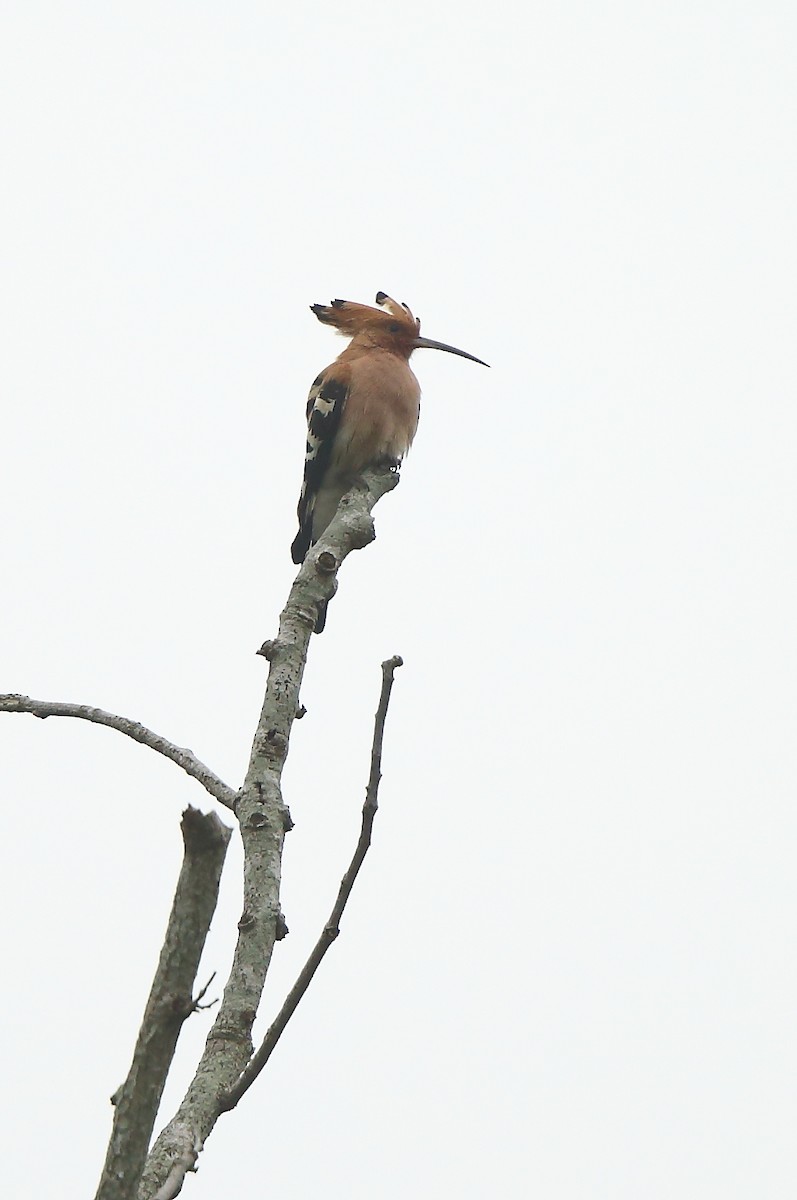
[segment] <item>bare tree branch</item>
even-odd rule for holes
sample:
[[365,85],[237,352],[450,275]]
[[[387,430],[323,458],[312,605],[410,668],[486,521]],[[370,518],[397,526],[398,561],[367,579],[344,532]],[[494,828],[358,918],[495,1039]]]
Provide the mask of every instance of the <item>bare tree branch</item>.
[[[281,793],[281,778],[293,722],[299,710],[299,692],[318,607],[333,595],[338,568],[351,551],[366,545],[375,537],[371,511],[380,498],[398,484],[398,473],[385,467],[366,472],[358,485],[344,497],[322,540],[311,550],[298,572],[280,619],[278,636],[263,648],[270,665],[264,701],[253,743],[245,782],[235,804],[244,850],[244,899],[232,967],[219,1010],[194,1077],[174,1117],[160,1134],[150,1152],[139,1189],[138,1200],[152,1200],[156,1196],[177,1196],[186,1173],[222,1111],[222,1103],[248,1063],[253,1051],[251,1034],[273,949],[281,928],[279,895],[284,834],[292,823]],[[175,1179],[176,1188],[163,1192],[170,1177]]]
[[326,953],[339,934],[340,921],[350,894],[371,842],[371,833],[378,805],[377,799],[381,772],[381,758],[385,723],[395,670],[404,663],[400,656],[395,656],[382,663],[382,688],[376,715],[371,757],[371,767],[362,814],[361,832],[350,864],[343,878],[333,909],[313,950],[260,1046],[223,1102],[222,1112],[233,1109],[264,1068],[281,1035],[305,993]]
[[183,814],[181,825],[184,847],[184,857],[164,941],[127,1079],[116,1095],[113,1127],[96,1200],[135,1200],[163,1090],[183,1022],[197,1007],[191,991],[216,904],[222,869],[232,830],[221,822],[215,813],[205,814],[189,806]]
[[171,1169],[164,1182],[152,1198],[152,1200],[174,1200],[181,1190],[186,1174],[195,1171],[195,1163],[202,1149],[202,1144],[198,1142],[185,1148],[182,1153],[173,1163]]
[[200,783],[212,797],[230,809],[234,809],[237,794],[189,750],[175,745],[140,723],[95,707],[75,703],[39,701],[20,694],[0,694],[0,712],[28,713],[42,719],[54,716],[78,718],[115,729],[136,741],[152,749],[174,762]]

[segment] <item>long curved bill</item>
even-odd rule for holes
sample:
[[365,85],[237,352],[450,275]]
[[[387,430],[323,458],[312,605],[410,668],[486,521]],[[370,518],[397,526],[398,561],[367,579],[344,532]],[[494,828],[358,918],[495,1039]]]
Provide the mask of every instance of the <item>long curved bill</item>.
[[419,336],[414,340],[414,348],[430,348],[454,354],[488,367],[490,365],[476,357],[464,351],[447,344],[431,339]]

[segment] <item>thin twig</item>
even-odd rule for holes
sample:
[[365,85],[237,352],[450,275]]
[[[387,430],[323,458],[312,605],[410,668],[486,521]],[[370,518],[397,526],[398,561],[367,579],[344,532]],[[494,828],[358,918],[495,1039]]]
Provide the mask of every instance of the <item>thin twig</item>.
[[343,912],[371,842],[372,827],[378,806],[378,790],[381,777],[381,758],[385,723],[395,670],[404,663],[400,656],[395,656],[382,663],[382,687],[375,719],[370,772],[362,814],[361,832],[350,864],[343,877],[335,904],[319,938],[276,1018],[269,1028],[260,1046],[223,1102],[221,1111],[228,1111],[235,1107],[263,1069],[328,950],[341,931],[339,927]]
[[208,988],[203,989],[195,1001],[192,997],[192,988],[215,908],[222,869],[232,831],[213,813],[205,814],[190,806],[183,814],[181,828],[184,845],[184,857],[160,957],[137,1040],[128,1077],[116,1095],[113,1125],[106,1160],[95,1200],[135,1200],[166,1078],[172,1062],[181,1028]]
[[192,1000],[190,1008],[191,1013],[206,1010],[214,1006],[218,1003],[218,998],[211,1001],[206,1004],[201,1003],[210,987],[216,975],[216,971],[213,971],[206,984],[201,989],[195,998]]
[[78,718],[115,729],[136,741],[152,749],[174,762],[200,783],[212,797],[233,810],[237,794],[189,750],[177,746],[158,734],[137,722],[92,706],[65,702],[52,702],[36,700],[20,694],[0,694],[0,712],[28,713],[42,719],[53,716]]

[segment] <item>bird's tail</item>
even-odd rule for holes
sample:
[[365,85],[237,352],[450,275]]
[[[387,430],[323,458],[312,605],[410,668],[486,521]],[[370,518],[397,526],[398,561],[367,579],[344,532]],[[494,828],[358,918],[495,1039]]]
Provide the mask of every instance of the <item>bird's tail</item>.
[[299,565],[303,562],[310,547],[312,540],[312,512],[301,524],[298,532],[291,546],[291,554],[293,563]]
[[326,620],[329,600],[324,600],[318,605],[316,622],[314,631],[317,635],[324,631]]

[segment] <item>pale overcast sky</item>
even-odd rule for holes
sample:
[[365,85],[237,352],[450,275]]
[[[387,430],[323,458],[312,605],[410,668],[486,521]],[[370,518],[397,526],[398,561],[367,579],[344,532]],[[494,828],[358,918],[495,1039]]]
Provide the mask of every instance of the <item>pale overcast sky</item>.
[[[324,922],[358,831],[381,659],[400,652],[374,844],[335,945],[263,1077],[234,1114],[221,1120],[182,1195],[383,1200],[498,1197],[555,1200],[756,1200],[793,1195],[797,981],[793,958],[797,678],[795,279],[797,275],[794,5],[705,2],[513,4],[27,3],[8,3],[2,19],[2,476],[0,690],[96,704],[146,722],[240,784],[262,696],[265,663],[253,653],[273,632],[289,587],[308,385],[343,345],[307,308],[337,296],[371,303],[378,288],[410,303],[426,333],[486,358],[493,370],[424,350],[412,359],[424,392],[419,433],[398,490],[376,508],[378,542],[347,561],[324,635],[314,641],[284,787],[296,824],[285,846],[283,904],[291,935],[277,947],[258,1028],[272,1017]],[[115,733],[82,723],[0,716],[0,784],[4,805],[3,1191],[7,1196],[79,1200],[94,1194],[111,1122],[110,1095],[125,1076],[179,869],[181,809],[213,802],[173,765]],[[241,897],[237,845],[200,974],[226,976]],[[172,1115],[213,1017],[205,1013],[187,1027],[161,1117]]]

